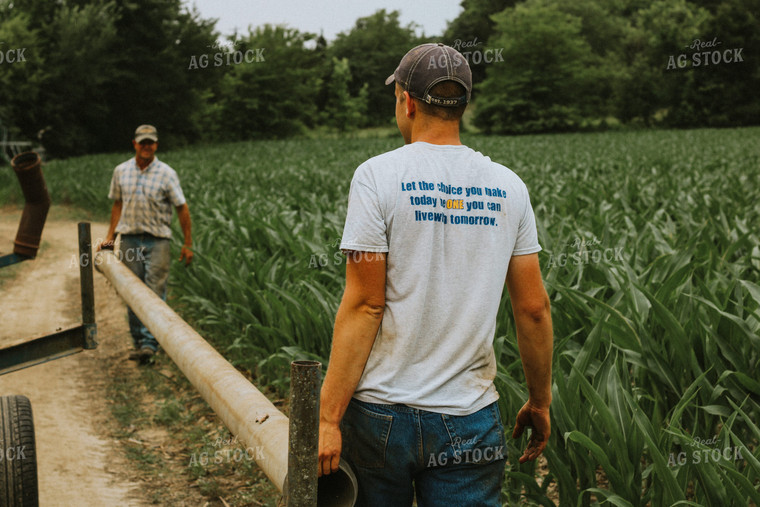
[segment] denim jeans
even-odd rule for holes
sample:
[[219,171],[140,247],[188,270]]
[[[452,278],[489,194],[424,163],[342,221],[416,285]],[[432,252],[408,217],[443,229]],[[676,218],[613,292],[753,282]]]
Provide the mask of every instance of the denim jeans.
[[367,403],[352,398],[341,424],[343,439],[342,457],[351,465],[357,478],[359,488],[357,506],[366,507],[396,507],[411,506],[415,495],[418,507],[454,506],[458,507],[499,506],[506,461],[506,449],[503,427],[496,402],[468,416],[455,416],[425,411],[402,405],[386,405]]
[[[152,290],[164,300],[166,299],[166,292],[170,263],[170,239],[160,238],[147,234],[122,234],[120,244],[121,261],[142,281]],[[132,310],[128,308],[128,317],[130,330],[135,348],[149,347],[155,351],[158,349],[158,343],[155,338],[139,319]]]

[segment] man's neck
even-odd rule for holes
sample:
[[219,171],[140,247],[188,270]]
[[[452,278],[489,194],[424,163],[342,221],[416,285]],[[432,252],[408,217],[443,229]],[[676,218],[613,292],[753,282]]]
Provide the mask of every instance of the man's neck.
[[153,157],[149,159],[145,159],[140,157],[136,157],[136,162],[138,166],[141,171],[146,169],[155,159],[155,157]]
[[443,145],[461,145],[459,129],[459,122],[430,121],[423,124],[419,124],[415,123],[412,127],[411,142],[425,142],[430,144]]

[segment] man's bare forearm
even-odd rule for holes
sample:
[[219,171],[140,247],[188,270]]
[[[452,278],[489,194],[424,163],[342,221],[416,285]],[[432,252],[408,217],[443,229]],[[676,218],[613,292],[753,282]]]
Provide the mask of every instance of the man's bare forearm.
[[547,297],[544,307],[540,311],[530,312],[520,312],[515,309],[515,315],[518,346],[526,378],[530,398],[529,402],[537,408],[549,408],[551,401],[551,379],[552,367],[553,333],[549,301]]
[[115,231],[117,226],[119,222],[122,209],[122,200],[117,200],[113,203],[108,233],[107,232],[106,241],[113,241],[115,238]]
[[184,245],[188,247],[192,247],[192,227],[188,204],[186,203],[178,207],[177,208],[178,217],[183,234],[184,238]]
[[342,418],[363,372],[383,316],[383,309],[363,304],[352,308],[343,301],[337,313],[334,331],[333,342],[329,365],[321,391],[320,420],[326,423],[338,424]]
[[319,444],[319,474],[329,474],[338,470],[342,446],[342,437],[339,425],[360,380],[383,318],[385,303],[386,258],[384,253],[365,254],[347,257],[346,268],[346,286],[335,320],[332,349],[327,373],[322,387],[320,401]]

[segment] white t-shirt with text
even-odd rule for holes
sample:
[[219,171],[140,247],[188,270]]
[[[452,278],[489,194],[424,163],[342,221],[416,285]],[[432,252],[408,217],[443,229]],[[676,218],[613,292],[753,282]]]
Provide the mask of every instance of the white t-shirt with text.
[[368,160],[357,168],[351,184],[346,222],[340,248],[354,256],[359,252],[387,252],[386,305],[380,329],[354,397],[365,402],[385,404],[404,404],[415,408],[454,415],[468,415],[499,399],[493,383],[496,372],[493,344],[497,314],[511,256],[540,252],[534,216],[526,186],[515,173],[478,152],[461,145],[438,145],[416,142]]

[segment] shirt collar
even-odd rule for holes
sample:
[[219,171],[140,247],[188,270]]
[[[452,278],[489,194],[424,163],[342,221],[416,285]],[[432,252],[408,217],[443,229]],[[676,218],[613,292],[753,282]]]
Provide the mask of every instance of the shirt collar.
[[154,155],[154,158],[152,162],[143,170],[141,170],[137,163],[136,158],[136,157],[131,158],[133,167],[138,171],[138,172],[143,174],[148,172],[152,168],[159,162],[158,157]]

